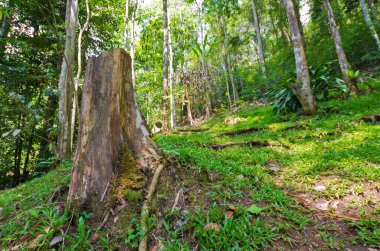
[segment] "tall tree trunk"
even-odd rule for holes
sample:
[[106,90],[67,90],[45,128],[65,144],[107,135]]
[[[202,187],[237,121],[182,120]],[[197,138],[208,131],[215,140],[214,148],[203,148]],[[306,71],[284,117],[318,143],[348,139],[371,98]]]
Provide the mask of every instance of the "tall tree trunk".
[[168,27],[169,57],[169,75],[170,99],[170,127],[173,131],[174,130],[176,126],[176,106],[174,96],[174,73],[175,75],[173,63],[174,58],[171,35],[170,16],[168,18]]
[[205,42],[203,25],[202,18],[202,2],[204,1],[196,1],[198,16],[198,42],[201,48],[202,48],[201,53],[202,60],[201,64],[202,70],[202,77],[204,80],[204,86],[203,86],[205,90],[206,100],[205,117],[208,118],[210,117],[212,108],[211,99],[211,89],[208,77],[208,75],[206,67],[207,63],[206,64],[205,47],[204,42]]
[[72,152],[70,141],[71,141],[71,114],[72,110],[74,69],[75,57],[75,51],[76,29],[78,10],[78,0],[67,0],[66,11],[66,19],[65,23],[66,31],[66,38],[64,55],[58,87],[59,89],[59,110],[58,114],[59,122],[59,129],[57,149],[57,154],[59,159],[62,160],[70,157]]
[[129,4],[130,0],[126,0],[125,5],[125,17],[124,24],[125,22],[124,37],[124,50],[125,48],[128,52],[129,50],[129,18]]
[[225,23],[225,19],[224,16],[222,16],[221,21],[222,29],[224,37],[224,53],[226,60],[226,65],[232,88],[233,96],[233,101],[236,102],[239,98],[238,92],[235,84],[234,77],[231,65],[230,56],[230,55],[228,51],[228,38],[227,31]]
[[230,94],[229,80],[228,79],[229,73],[227,60],[225,57],[224,61],[225,77],[226,87],[226,91],[229,104],[230,109],[232,106],[232,102]]
[[360,3],[364,18],[368,26],[372,36],[376,42],[378,49],[379,51],[380,49],[380,42],[379,37],[372,23],[372,21],[370,15],[369,15],[367,6],[365,2],[365,0],[359,0],[360,2]]
[[78,63],[78,67],[74,85],[74,92],[71,121],[71,141],[70,139],[71,149],[75,148],[74,147],[74,142],[75,128],[77,110],[79,113],[78,99],[79,83],[80,77],[81,79],[82,67],[82,40],[84,32],[86,32],[88,28],[90,20],[90,8],[88,0],[86,0],[86,12],[87,14],[85,24],[80,29],[78,37],[77,56]]
[[292,0],[284,0],[285,7],[290,29],[292,35],[292,39],[294,50],[296,64],[297,76],[297,82],[291,89],[295,95],[296,95],[303,107],[305,114],[312,115],[316,115],[316,101],[313,95],[310,84],[310,79],[304,46],[303,45],[302,38],[293,2]]
[[257,40],[258,50],[260,60],[261,70],[264,77],[267,78],[267,74],[266,70],[264,53],[263,48],[260,29],[259,20],[254,0],[252,0],[252,7],[254,18],[255,28],[257,36]]
[[330,4],[329,0],[324,0],[324,4],[327,14],[331,31],[335,44],[336,51],[341,71],[343,75],[343,78],[346,84],[350,90],[352,94],[357,95],[358,91],[357,87],[353,84],[348,75],[349,67],[349,65],[342,45],[342,41],[338,30],[333,11]]
[[[69,192],[69,200],[81,208],[85,208],[92,211],[97,215],[102,215],[106,210],[100,205],[106,194],[114,194],[118,191],[124,194],[127,184],[132,182],[128,188],[132,189],[144,179],[135,177],[140,174],[140,170],[153,171],[159,159],[157,151],[151,142],[146,124],[136,100],[131,74],[131,59],[124,49],[112,49],[99,57],[90,59],[88,63],[85,82],[83,86],[83,91],[80,120],[80,128],[78,144]],[[119,177],[124,180],[117,181],[113,178]],[[115,202],[108,200],[111,204]]]
[[[2,17],[1,21],[0,34],[0,59],[2,58],[5,51],[6,43],[5,39],[7,36],[10,29],[10,19],[7,15],[3,14]],[[10,1],[8,0],[5,1],[5,6],[6,8],[10,8]]]
[[163,0],[163,20],[164,28],[163,51],[163,87],[162,110],[162,129],[164,134],[167,134],[169,131],[170,115],[169,113],[170,107],[168,98],[169,94],[168,88],[169,76],[169,44],[168,23],[167,4],[167,0]]
[[135,58],[135,34],[136,20],[136,16],[138,5],[138,0],[134,0],[134,7],[132,15],[132,21],[131,19],[132,24],[131,37],[131,52],[130,50],[131,57],[132,79],[132,83],[135,89],[136,87],[136,83],[135,68],[134,64]]
[[372,16],[376,25],[378,29],[379,32],[380,30],[380,23],[376,7],[375,8],[374,1],[372,0],[368,0],[370,9],[372,14]]

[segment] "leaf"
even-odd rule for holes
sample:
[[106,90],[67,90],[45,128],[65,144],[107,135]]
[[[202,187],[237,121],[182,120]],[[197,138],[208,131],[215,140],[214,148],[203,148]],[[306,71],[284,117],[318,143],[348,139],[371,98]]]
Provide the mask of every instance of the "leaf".
[[8,136],[12,131],[8,131],[10,132],[3,133],[2,136],[3,138]]
[[13,137],[15,137],[20,134],[21,130],[22,129],[15,129],[17,130],[13,131],[13,135],[12,133]]
[[220,229],[217,223],[210,223],[206,225],[203,229],[205,231],[214,230],[218,232],[220,231]]
[[227,218],[228,219],[229,219],[233,216],[234,212],[232,211],[227,210],[229,211],[225,211]]
[[256,214],[257,215],[261,213],[264,209],[257,206],[258,205],[252,204],[248,209],[247,207],[247,211],[252,214]]

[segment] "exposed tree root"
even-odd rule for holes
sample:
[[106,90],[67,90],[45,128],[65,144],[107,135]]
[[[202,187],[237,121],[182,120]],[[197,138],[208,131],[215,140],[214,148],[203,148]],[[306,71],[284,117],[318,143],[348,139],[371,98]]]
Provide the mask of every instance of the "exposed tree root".
[[[272,130],[275,128],[272,126],[268,126],[266,127],[253,127],[239,130],[222,133],[215,136],[215,137],[226,136],[235,136],[237,135],[251,133],[260,131],[265,130]],[[307,126],[303,124],[299,124],[291,126],[290,126],[283,129],[280,131],[298,130],[307,129]]]
[[149,207],[152,201],[154,192],[155,192],[156,188],[160,175],[160,174],[164,167],[161,163],[156,170],[153,177],[151,184],[150,184],[147,196],[142,208],[141,216],[141,220],[142,230],[144,234],[144,235],[139,244],[139,251],[145,251],[147,250],[148,236],[148,232],[147,234],[148,229],[146,220],[149,215]]
[[189,129],[185,128],[181,128],[183,129],[177,129],[177,131],[171,133],[174,134],[187,134],[196,133],[203,132],[209,130],[209,128],[192,128],[194,129],[188,128]]
[[359,119],[355,121],[359,122],[364,121],[362,122],[371,123],[380,123],[380,114],[375,114],[373,115],[367,116]]
[[250,133],[259,131],[264,130],[268,130],[271,128],[267,127],[254,127],[250,128],[244,129],[228,132],[227,132],[219,134],[216,136],[214,137],[225,136],[234,136],[236,135]]
[[215,150],[223,149],[228,147],[239,146],[260,147],[273,147],[273,146],[289,148],[288,146],[283,145],[279,143],[275,143],[266,141],[265,142],[255,141],[248,141],[246,142],[229,142],[222,144],[201,144],[202,147],[206,147]]

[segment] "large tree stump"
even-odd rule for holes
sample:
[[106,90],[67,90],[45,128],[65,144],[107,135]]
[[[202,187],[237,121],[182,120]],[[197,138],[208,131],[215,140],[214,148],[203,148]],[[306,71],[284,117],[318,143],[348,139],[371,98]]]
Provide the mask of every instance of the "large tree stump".
[[[135,169],[148,168],[153,170],[157,167],[159,160],[156,148],[151,142],[145,121],[137,104],[132,83],[131,66],[131,59],[124,49],[113,49],[96,58],[91,58],[88,64],[85,82],[83,88],[78,145],[75,157],[74,166],[69,192],[69,200],[80,207],[96,211],[106,192],[112,189],[112,180],[116,174],[120,173],[121,163],[126,164],[123,158],[133,159],[128,165],[134,165]],[[126,170],[135,170],[124,168],[124,175]]]

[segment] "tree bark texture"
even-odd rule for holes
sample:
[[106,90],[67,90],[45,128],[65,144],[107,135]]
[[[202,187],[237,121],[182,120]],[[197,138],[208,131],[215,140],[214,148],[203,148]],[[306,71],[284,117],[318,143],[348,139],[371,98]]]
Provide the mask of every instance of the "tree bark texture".
[[62,64],[60,78],[58,86],[59,90],[59,109],[58,113],[59,123],[59,129],[57,149],[57,155],[60,160],[65,159],[70,157],[72,152],[70,143],[71,139],[71,121],[73,90],[75,53],[76,28],[78,12],[78,0],[67,0],[66,11],[66,19],[65,23],[66,33],[66,38],[63,62]]
[[292,0],[284,0],[285,7],[291,33],[294,50],[296,64],[297,78],[297,83],[291,87],[292,92],[296,95],[303,107],[305,114],[310,115],[316,115],[316,101],[313,95],[310,84],[310,79],[304,46],[303,45],[302,37],[293,2]]
[[261,35],[259,20],[256,7],[255,5],[255,1],[253,0],[252,1],[252,8],[254,17],[254,21],[257,38],[258,52],[260,60],[260,64],[262,73],[265,78],[267,78],[267,74],[266,70],[264,53],[263,48],[262,42]]
[[78,146],[76,153],[73,172],[69,192],[69,200],[82,208],[97,209],[113,177],[120,169],[121,155],[126,152],[132,157],[137,168],[153,168],[158,160],[158,154],[150,139],[146,123],[138,106],[132,84],[131,65],[131,58],[124,49],[113,49],[97,58],[91,58],[88,64],[85,82],[83,88]]
[[376,42],[378,49],[379,51],[380,49],[380,42],[379,37],[372,23],[371,17],[370,17],[367,6],[365,0],[359,0],[360,2],[361,7],[365,21],[369,28],[370,32],[372,36]]
[[163,87],[162,110],[162,129],[163,133],[167,133],[169,132],[169,128],[170,114],[169,115],[170,106],[168,98],[169,96],[169,61],[169,46],[168,21],[167,4],[167,0],[163,0],[163,19],[164,29],[163,52],[163,68],[164,66],[163,73]]
[[336,23],[333,11],[330,4],[329,0],[324,0],[324,4],[327,14],[330,27],[331,31],[334,41],[340,67],[341,71],[343,75],[343,78],[346,84],[350,90],[352,94],[356,95],[358,93],[358,89],[357,88],[352,82],[348,76],[349,66],[342,44],[342,40]]

